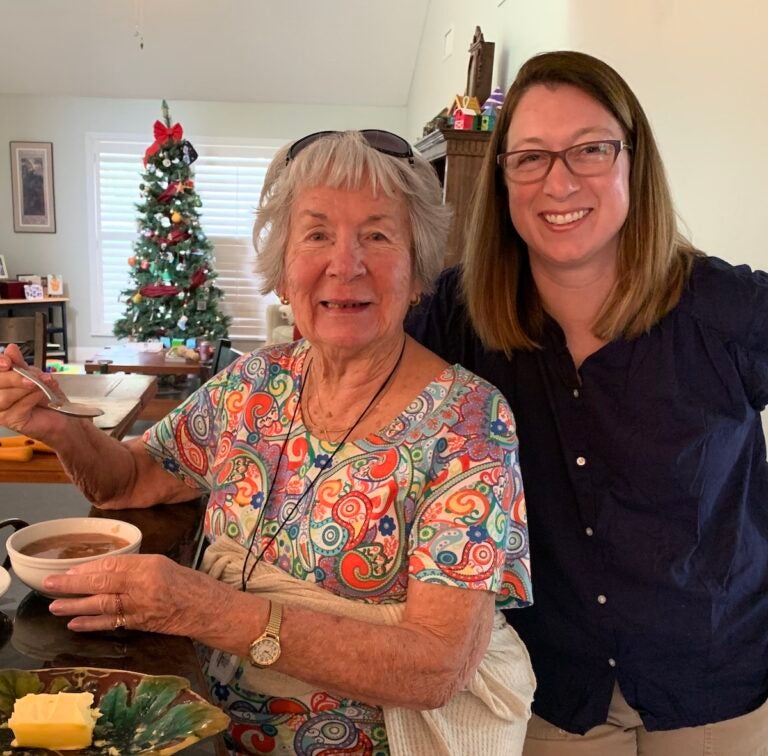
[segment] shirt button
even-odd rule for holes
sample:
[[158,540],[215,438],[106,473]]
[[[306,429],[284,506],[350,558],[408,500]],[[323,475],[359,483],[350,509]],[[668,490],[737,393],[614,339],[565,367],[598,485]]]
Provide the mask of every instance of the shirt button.
[[579,389],[575,388],[577,389],[573,389],[573,394],[574,398],[578,398],[580,395]]
[[587,464],[586,463],[586,458],[582,456],[580,456],[576,458],[576,464],[581,467],[582,467]]
[[611,658],[609,658],[608,661],[609,666],[614,667],[616,666],[616,662],[615,659]]
[[602,605],[606,603],[607,599],[605,595],[601,594],[597,596],[597,599],[598,603]]
[[585,530],[586,535],[591,537],[594,533],[593,529],[591,527],[587,527]]

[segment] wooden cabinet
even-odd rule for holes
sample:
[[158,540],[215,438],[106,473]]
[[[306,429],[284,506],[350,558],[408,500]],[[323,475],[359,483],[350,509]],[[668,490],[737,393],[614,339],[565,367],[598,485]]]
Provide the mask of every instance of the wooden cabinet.
[[416,149],[436,168],[443,187],[443,201],[453,208],[454,216],[445,257],[445,267],[452,266],[461,260],[463,250],[464,230],[468,217],[469,204],[475,184],[492,132],[469,131],[441,129],[432,132],[415,144]]
[[52,297],[39,300],[13,299],[0,299],[0,316],[28,315],[38,311],[47,313],[48,329],[48,338],[47,359],[59,359],[66,363],[68,358],[67,314],[66,309],[69,298]]

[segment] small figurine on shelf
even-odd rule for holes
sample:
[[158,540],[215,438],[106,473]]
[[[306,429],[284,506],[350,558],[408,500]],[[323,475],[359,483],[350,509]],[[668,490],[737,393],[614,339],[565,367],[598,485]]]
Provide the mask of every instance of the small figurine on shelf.
[[466,96],[456,95],[451,111],[453,119],[453,128],[457,130],[471,130],[479,128],[479,119],[480,107],[476,98],[471,96]]
[[448,124],[449,116],[449,108],[445,107],[431,120],[424,126],[422,135],[425,136],[441,128],[449,128]]
[[504,97],[504,93],[502,89],[497,87],[486,100],[483,105],[481,113],[481,131],[492,131],[495,126],[499,111],[503,104]]

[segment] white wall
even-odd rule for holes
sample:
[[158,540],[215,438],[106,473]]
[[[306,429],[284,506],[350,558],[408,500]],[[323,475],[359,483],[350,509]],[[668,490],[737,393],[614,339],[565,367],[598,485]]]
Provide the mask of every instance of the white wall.
[[[160,116],[160,102],[142,100],[59,97],[55,98],[0,95],[0,145],[7,145],[9,141],[50,141],[54,144],[55,200],[57,230],[55,234],[14,233],[11,220],[10,161],[0,153],[0,254],[4,254],[10,273],[62,273],[70,299],[70,344],[81,359],[78,348],[103,345],[115,339],[90,336],[90,286],[87,235],[85,134],[89,132],[145,134],[148,146],[153,140],[152,125]],[[321,129],[365,128],[374,125],[400,133],[405,132],[406,108],[340,107],[178,101],[170,103],[172,118],[183,125],[185,134],[194,145],[196,136],[283,139],[287,141]]]

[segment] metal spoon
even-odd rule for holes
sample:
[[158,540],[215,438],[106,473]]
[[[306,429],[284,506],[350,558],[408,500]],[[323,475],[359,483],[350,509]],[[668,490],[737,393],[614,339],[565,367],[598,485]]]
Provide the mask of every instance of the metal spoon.
[[49,387],[30,372],[14,365],[11,369],[31,381],[41,389],[49,400],[48,408],[64,414],[79,417],[96,417],[105,414],[101,409],[80,403],[74,403],[67,400],[58,398]]

